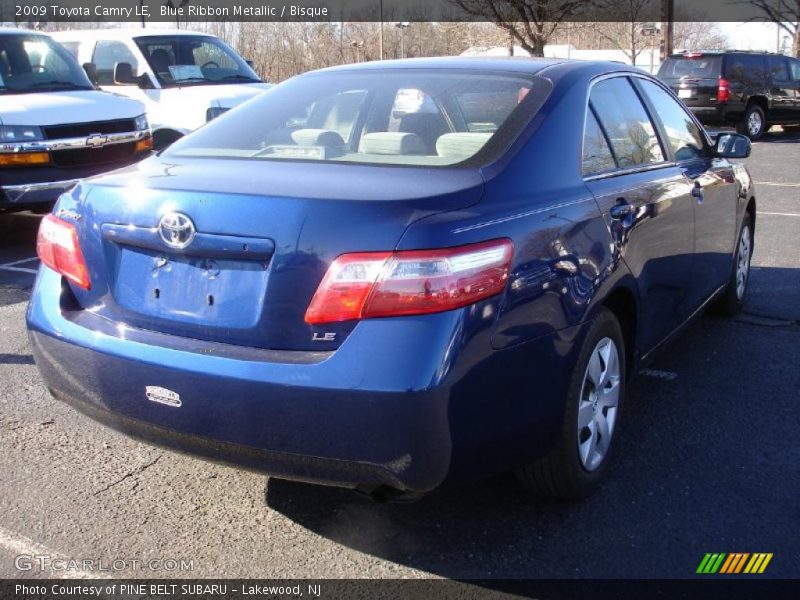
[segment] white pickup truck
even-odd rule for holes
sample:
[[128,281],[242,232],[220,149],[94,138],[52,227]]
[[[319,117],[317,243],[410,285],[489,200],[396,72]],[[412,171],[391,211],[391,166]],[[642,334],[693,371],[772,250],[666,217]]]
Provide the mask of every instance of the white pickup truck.
[[144,101],[153,130],[155,148],[160,149],[231,108],[271,87],[268,83],[263,82],[244,59],[217,37],[191,30],[140,29],[111,29],[62,31],[53,35],[84,67],[102,89]]
[[81,67],[67,51],[45,34],[19,29],[0,28],[0,213],[30,209],[46,212],[59,195],[73,186],[79,179],[128,165],[150,154],[153,142],[142,102],[97,90]]

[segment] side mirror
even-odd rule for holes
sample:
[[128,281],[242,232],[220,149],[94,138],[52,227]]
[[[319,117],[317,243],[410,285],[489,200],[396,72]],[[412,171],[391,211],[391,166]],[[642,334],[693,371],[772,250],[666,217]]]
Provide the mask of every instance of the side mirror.
[[117,62],[114,67],[114,83],[118,85],[128,85],[137,83],[133,73],[132,65],[127,62]]
[[156,87],[148,73],[144,73],[136,79],[136,83],[140,89],[154,89]]
[[96,66],[94,63],[88,62],[82,65],[83,68],[89,79],[95,86],[98,85],[97,72]]
[[751,142],[746,136],[738,134],[723,133],[718,136],[715,145],[715,152],[718,157],[725,158],[746,158],[750,156],[751,150]]
[[255,69],[255,66],[253,61],[249,59],[246,59],[245,62],[251,69]]

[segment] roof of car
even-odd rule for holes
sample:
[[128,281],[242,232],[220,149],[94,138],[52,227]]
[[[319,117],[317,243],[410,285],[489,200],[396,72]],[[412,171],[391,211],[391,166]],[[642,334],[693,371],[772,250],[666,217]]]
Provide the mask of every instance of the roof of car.
[[44,32],[23,28],[5,27],[0,27],[0,35],[40,35],[50,35]]
[[68,30],[57,32],[53,32],[53,37],[60,40],[65,39],[75,40],[82,39],[128,39],[132,37],[169,36],[206,36],[213,37],[212,35],[204,32],[181,29],[153,28],[130,28],[108,28],[100,29]]
[[593,71],[642,71],[621,63],[602,61],[590,61],[567,59],[520,57],[457,57],[419,58],[396,60],[375,61],[335,66],[323,69],[315,72],[346,71],[360,71],[394,69],[458,69],[484,71],[512,72],[534,74],[543,70],[561,67],[567,70],[580,67]]

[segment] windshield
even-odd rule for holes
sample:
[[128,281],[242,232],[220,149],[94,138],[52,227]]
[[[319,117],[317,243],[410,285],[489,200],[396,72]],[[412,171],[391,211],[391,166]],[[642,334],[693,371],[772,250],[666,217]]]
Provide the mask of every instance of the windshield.
[[82,68],[65,49],[46,36],[36,35],[0,35],[0,93],[24,93],[69,90],[90,90],[94,88]]
[[[535,110],[534,104],[550,89],[545,80],[531,76],[464,71],[398,69],[377,71],[316,73],[295,78],[275,87],[176,143],[166,152],[165,156],[219,157],[265,160],[305,160],[405,165],[444,166],[463,162],[476,155],[496,137],[506,141],[514,139]],[[532,89],[540,93],[528,95]]]
[[134,38],[136,43],[163,87],[171,87],[187,85],[201,85],[227,83],[257,83],[262,81],[258,76],[237,53],[216,37],[181,35],[179,36],[150,36]]

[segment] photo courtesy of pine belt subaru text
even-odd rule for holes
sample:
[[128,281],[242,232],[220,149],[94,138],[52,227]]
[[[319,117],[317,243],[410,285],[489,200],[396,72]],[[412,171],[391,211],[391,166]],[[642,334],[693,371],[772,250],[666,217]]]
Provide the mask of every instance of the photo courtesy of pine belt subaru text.
[[746,293],[755,227],[755,193],[748,171],[736,161],[750,154],[750,140],[730,132],[713,142],[667,86],[650,76],[621,64],[577,61],[449,58],[362,63],[304,74],[276,86],[133,167],[85,181],[60,199],[38,234],[41,267],[27,314],[33,355],[51,394],[100,422],[149,442],[290,479],[348,487],[380,499],[413,499],[444,484],[513,470],[527,489],[558,498],[582,498],[596,489],[611,465],[630,374],[689,320],[710,305],[730,314],[740,310]]

